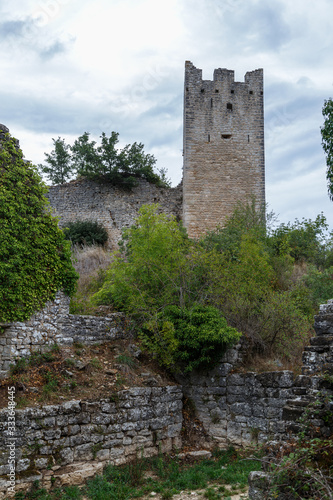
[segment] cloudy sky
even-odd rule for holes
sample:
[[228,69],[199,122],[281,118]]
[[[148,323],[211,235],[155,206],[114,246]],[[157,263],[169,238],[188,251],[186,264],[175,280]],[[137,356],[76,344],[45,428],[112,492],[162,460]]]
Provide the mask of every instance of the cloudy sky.
[[120,146],[137,141],[145,144],[145,152],[156,155],[159,167],[166,168],[174,186],[182,177],[182,132],[184,64],[187,59],[203,71],[203,79],[212,79],[214,68],[224,67],[235,70],[236,81],[243,81],[245,72],[264,67],[265,99],[266,197],[270,209],[277,213],[281,223],[304,218],[313,219],[322,211],[333,229],[333,205],[327,196],[325,159],[321,144],[322,107],[325,99],[333,97],[333,27],[333,0],[184,0],[5,0],[0,0],[0,66],[1,74],[0,97],[0,122],[8,126],[12,134],[19,139],[25,156],[36,164],[43,162],[45,153],[52,150],[52,138],[63,137],[70,143],[86,130],[97,140],[102,131],[109,134],[114,130],[120,133]]

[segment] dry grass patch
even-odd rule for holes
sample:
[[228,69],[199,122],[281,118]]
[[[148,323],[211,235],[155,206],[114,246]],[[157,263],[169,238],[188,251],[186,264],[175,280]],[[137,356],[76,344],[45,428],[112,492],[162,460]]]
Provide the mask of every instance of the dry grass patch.
[[98,310],[97,306],[93,306],[90,300],[92,296],[103,284],[105,277],[106,270],[112,261],[112,254],[103,247],[96,245],[81,247],[75,245],[72,249],[72,259],[73,265],[79,276],[77,287],[77,291],[71,301],[70,310],[71,314],[97,314]]

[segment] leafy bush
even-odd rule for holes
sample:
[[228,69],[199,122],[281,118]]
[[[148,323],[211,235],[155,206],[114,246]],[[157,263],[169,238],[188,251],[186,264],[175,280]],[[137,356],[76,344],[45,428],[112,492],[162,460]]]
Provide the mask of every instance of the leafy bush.
[[175,337],[178,343],[178,347],[175,357],[175,361],[185,365],[184,372],[194,370],[192,369],[213,367],[221,358],[221,356],[227,347],[233,344],[240,339],[241,335],[236,329],[229,326],[220,311],[211,306],[196,305],[191,309],[181,309],[176,306],[171,306],[165,309],[163,316],[173,324],[175,332]]
[[[159,213],[157,206],[143,206],[134,226],[125,231],[121,251],[110,266],[103,285],[94,298],[100,304],[111,304],[114,309],[123,311],[131,316],[145,346],[167,366],[173,366],[183,361],[187,370],[204,364],[206,357],[212,359],[213,347],[226,345],[211,324],[209,328],[194,323],[193,311],[201,307],[200,313],[207,325],[212,317],[210,307],[227,323],[219,327],[220,334],[225,328],[235,328],[233,341],[237,340],[236,330],[243,333],[254,351],[294,362],[312,335],[312,325],[314,309],[310,291],[304,284],[292,281],[293,260],[287,246],[283,251],[283,244],[279,246],[281,253],[274,252],[261,215],[254,216],[255,207],[245,207],[243,214],[239,205],[225,228],[199,241],[191,241],[182,228],[174,219]],[[196,366],[195,359],[199,360]]]
[[65,227],[64,232],[66,239],[71,241],[72,245],[78,245],[82,246],[97,245],[103,246],[107,242],[108,238],[108,234],[106,229],[100,224],[96,221],[77,221],[68,223],[66,229]]
[[15,139],[6,134],[1,143],[0,154],[0,321],[7,322],[27,319],[37,310],[41,309],[48,300],[52,300],[58,290],[63,289],[68,295],[72,295],[75,289],[77,275],[71,264],[70,244],[66,241],[63,233],[58,227],[57,219],[52,217],[45,195],[47,190],[36,171],[35,167],[24,162],[21,150],[17,148]]
[[307,273],[303,278],[306,285],[310,290],[314,301],[316,304],[325,303],[330,299],[333,298],[333,267],[329,267],[328,269],[320,270],[314,266],[310,266]]

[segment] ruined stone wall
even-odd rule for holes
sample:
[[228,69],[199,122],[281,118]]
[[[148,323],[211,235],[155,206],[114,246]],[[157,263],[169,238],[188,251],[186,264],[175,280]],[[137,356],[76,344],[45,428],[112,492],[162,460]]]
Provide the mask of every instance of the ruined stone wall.
[[33,352],[43,351],[55,343],[62,345],[71,345],[75,342],[80,342],[89,345],[119,338],[125,338],[126,334],[125,323],[125,316],[121,313],[114,313],[106,317],[100,317],[69,314],[69,298],[61,292],[57,292],[55,301],[48,302],[42,310],[34,314],[27,322],[16,322],[0,325],[0,379],[6,377],[11,363],[18,359],[29,355]]
[[[320,313],[316,316],[314,326],[317,335],[311,339],[310,345],[304,348],[302,374],[296,376],[290,371],[281,371],[258,373],[251,372],[243,373],[239,369],[246,346],[241,343],[228,350],[220,362],[214,369],[207,372],[193,373],[185,377],[178,376],[178,381],[182,384],[184,395],[192,399],[195,404],[198,416],[203,423],[208,433],[222,445],[231,444],[245,446],[255,442],[264,443],[268,440],[284,440],[291,434],[296,434],[300,429],[299,420],[305,409],[321,390],[325,390],[326,382],[320,377],[321,373],[333,373],[333,300],[321,306]],[[323,433],[327,432],[324,421],[319,418],[313,421],[313,425],[321,428]]]
[[115,248],[120,238],[122,229],[129,227],[133,224],[139,210],[143,204],[157,203],[161,205],[161,209],[164,213],[171,214],[180,219],[182,208],[182,185],[175,188],[160,188],[141,179],[139,185],[131,191],[123,190],[112,186],[85,179],[81,179],[64,184],[50,187],[47,195],[53,210],[54,215],[60,217],[59,226],[64,227],[69,222],[73,222],[77,220],[87,220],[100,222],[107,230],[109,235],[109,246]]
[[[50,405],[37,408],[28,408],[15,411],[16,493],[20,488],[24,489],[35,480],[40,480],[43,486],[67,484],[82,484],[86,478],[102,471],[106,463],[121,464],[132,459],[137,455],[152,456],[160,451],[165,452],[181,445],[180,433],[182,425],[182,391],[177,385],[170,385],[165,387],[153,387],[149,388],[135,387],[121,391],[107,399],[98,401],[71,401],[58,405]],[[8,485],[8,474],[10,469],[8,464],[9,446],[13,441],[8,434],[7,424],[8,418],[7,410],[3,408],[0,412],[0,498],[4,498]]]
[[185,65],[184,120],[183,222],[191,237],[197,237],[207,230],[214,230],[218,224],[222,225],[226,216],[231,214],[236,202],[254,195],[261,206],[265,200],[264,131],[263,94],[263,73],[261,69],[246,73],[244,82],[234,82],[234,72],[226,69],[215,69],[213,81],[202,79],[202,70],[197,68],[188,60]]

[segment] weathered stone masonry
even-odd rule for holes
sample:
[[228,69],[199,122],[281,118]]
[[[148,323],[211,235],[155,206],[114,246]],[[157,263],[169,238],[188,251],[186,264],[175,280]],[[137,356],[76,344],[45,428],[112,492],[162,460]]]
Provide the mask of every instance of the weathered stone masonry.
[[263,69],[246,73],[244,82],[234,82],[234,71],[223,69],[215,69],[213,81],[202,80],[202,70],[196,68],[191,62],[187,61],[185,67],[184,110],[184,150],[183,185],[169,189],[162,189],[143,181],[131,192],[120,190],[112,186],[81,179],[64,185],[50,187],[48,197],[55,214],[60,217],[60,225],[77,220],[96,220],[104,225],[109,234],[109,242],[112,247],[119,241],[122,229],[133,224],[139,208],[144,204],[159,203],[163,211],[182,219],[190,237],[196,237],[223,224],[226,217],[231,214],[237,201],[243,201],[252,196],[256,197],[258,206],[264,206],[265,196],[264,127],[263,92]]
[[[39,479],[44,486],[49,487],[53,484],[82,484],[85,478],[101,472],[106,463],[121,464],[140,455],[149,456],[181,446],[180,432],[182,425],[182,394],[180,386],[165,386],[148,388],[136,387],[121,391],[107,399],[96,401],[71,401],[58,405],[50,405],[37,408],[29,408],[16,411],[16,471],[17,477],[15,489],[25,488],[35,480]],[[0,499],[5,497],[8,486],[7,475],[9,471],[8,461],[7,410],[0,410]]]
[[109,246],[116,247],[121,235],[122,229],[129,227],[133,224],[139,210],[143,204],[159,203],[163,212],[174,215],[177,219],[181,219],[182,201],[182,186],[168,189],[159,188],[141,179],[139,185],[131,191],[125,191],[107,184],[103,184],[86,179],[82,179],[65,184],[50,187],[47,195],[53,210],[54,215],[60,217],[59,224],[62,228],[69,222],[74,222],[78,220],[90,220],[99,222],[107,229],[109,236]]
[[245,200],[255,195],[258,205],[263,205],[265,201],[264,127],[263,96],[263,70],[261,69],[246,73],[244,82],[234,82],[234,72],[226,69],[215,69],[213,81],[202,79],[202,70],[197,68],[188,60],[185,65],[184,118],[183,219],[184,225],[191,237],[197,237],[206,231],[215,229],[217,225],[223,225],[226,216],[231,214],[236,202]]
[[[333,373],[333,300],[321,306],[320,313],[316,316],[314,327],[317,335],[311,339],[310,346],[304,348],[302,374],[296,377],[292,371],[282,371],[258,373],[251,372],[243,373],[238,371],[244,352],[245,345],[240,344],[227,351],[220,364],[207,373],[193,373],[185,377],[178,377],[178,381],[182,384],[184,394],[194,401],[198,414],[209,434],[222,445],[234,444],[243,446],[255,442],[264,443],[268,440],[284,440],[291,434],[297,433],[300,429],[298,420],[308,405],[325,386],[320,375],[324,372]],[[325,422],[319,420],[312,423],[326,433]]]
[[75,342],[81,342],[87,345],[126,337],[125,318],[122,313],[114,313],[106,317],[100,317],[69,314],[69,303],[70,299],[61,292],[58,292],[54,302],[48,302],[44,308],[35,314],[27,322],[16,322],[0,325],[0,378],[7,377],[10,364],[14,362],[16,358],[21,358],[29,355],[33,352],[45,350],[55,343],[62,345],[71,345]]

